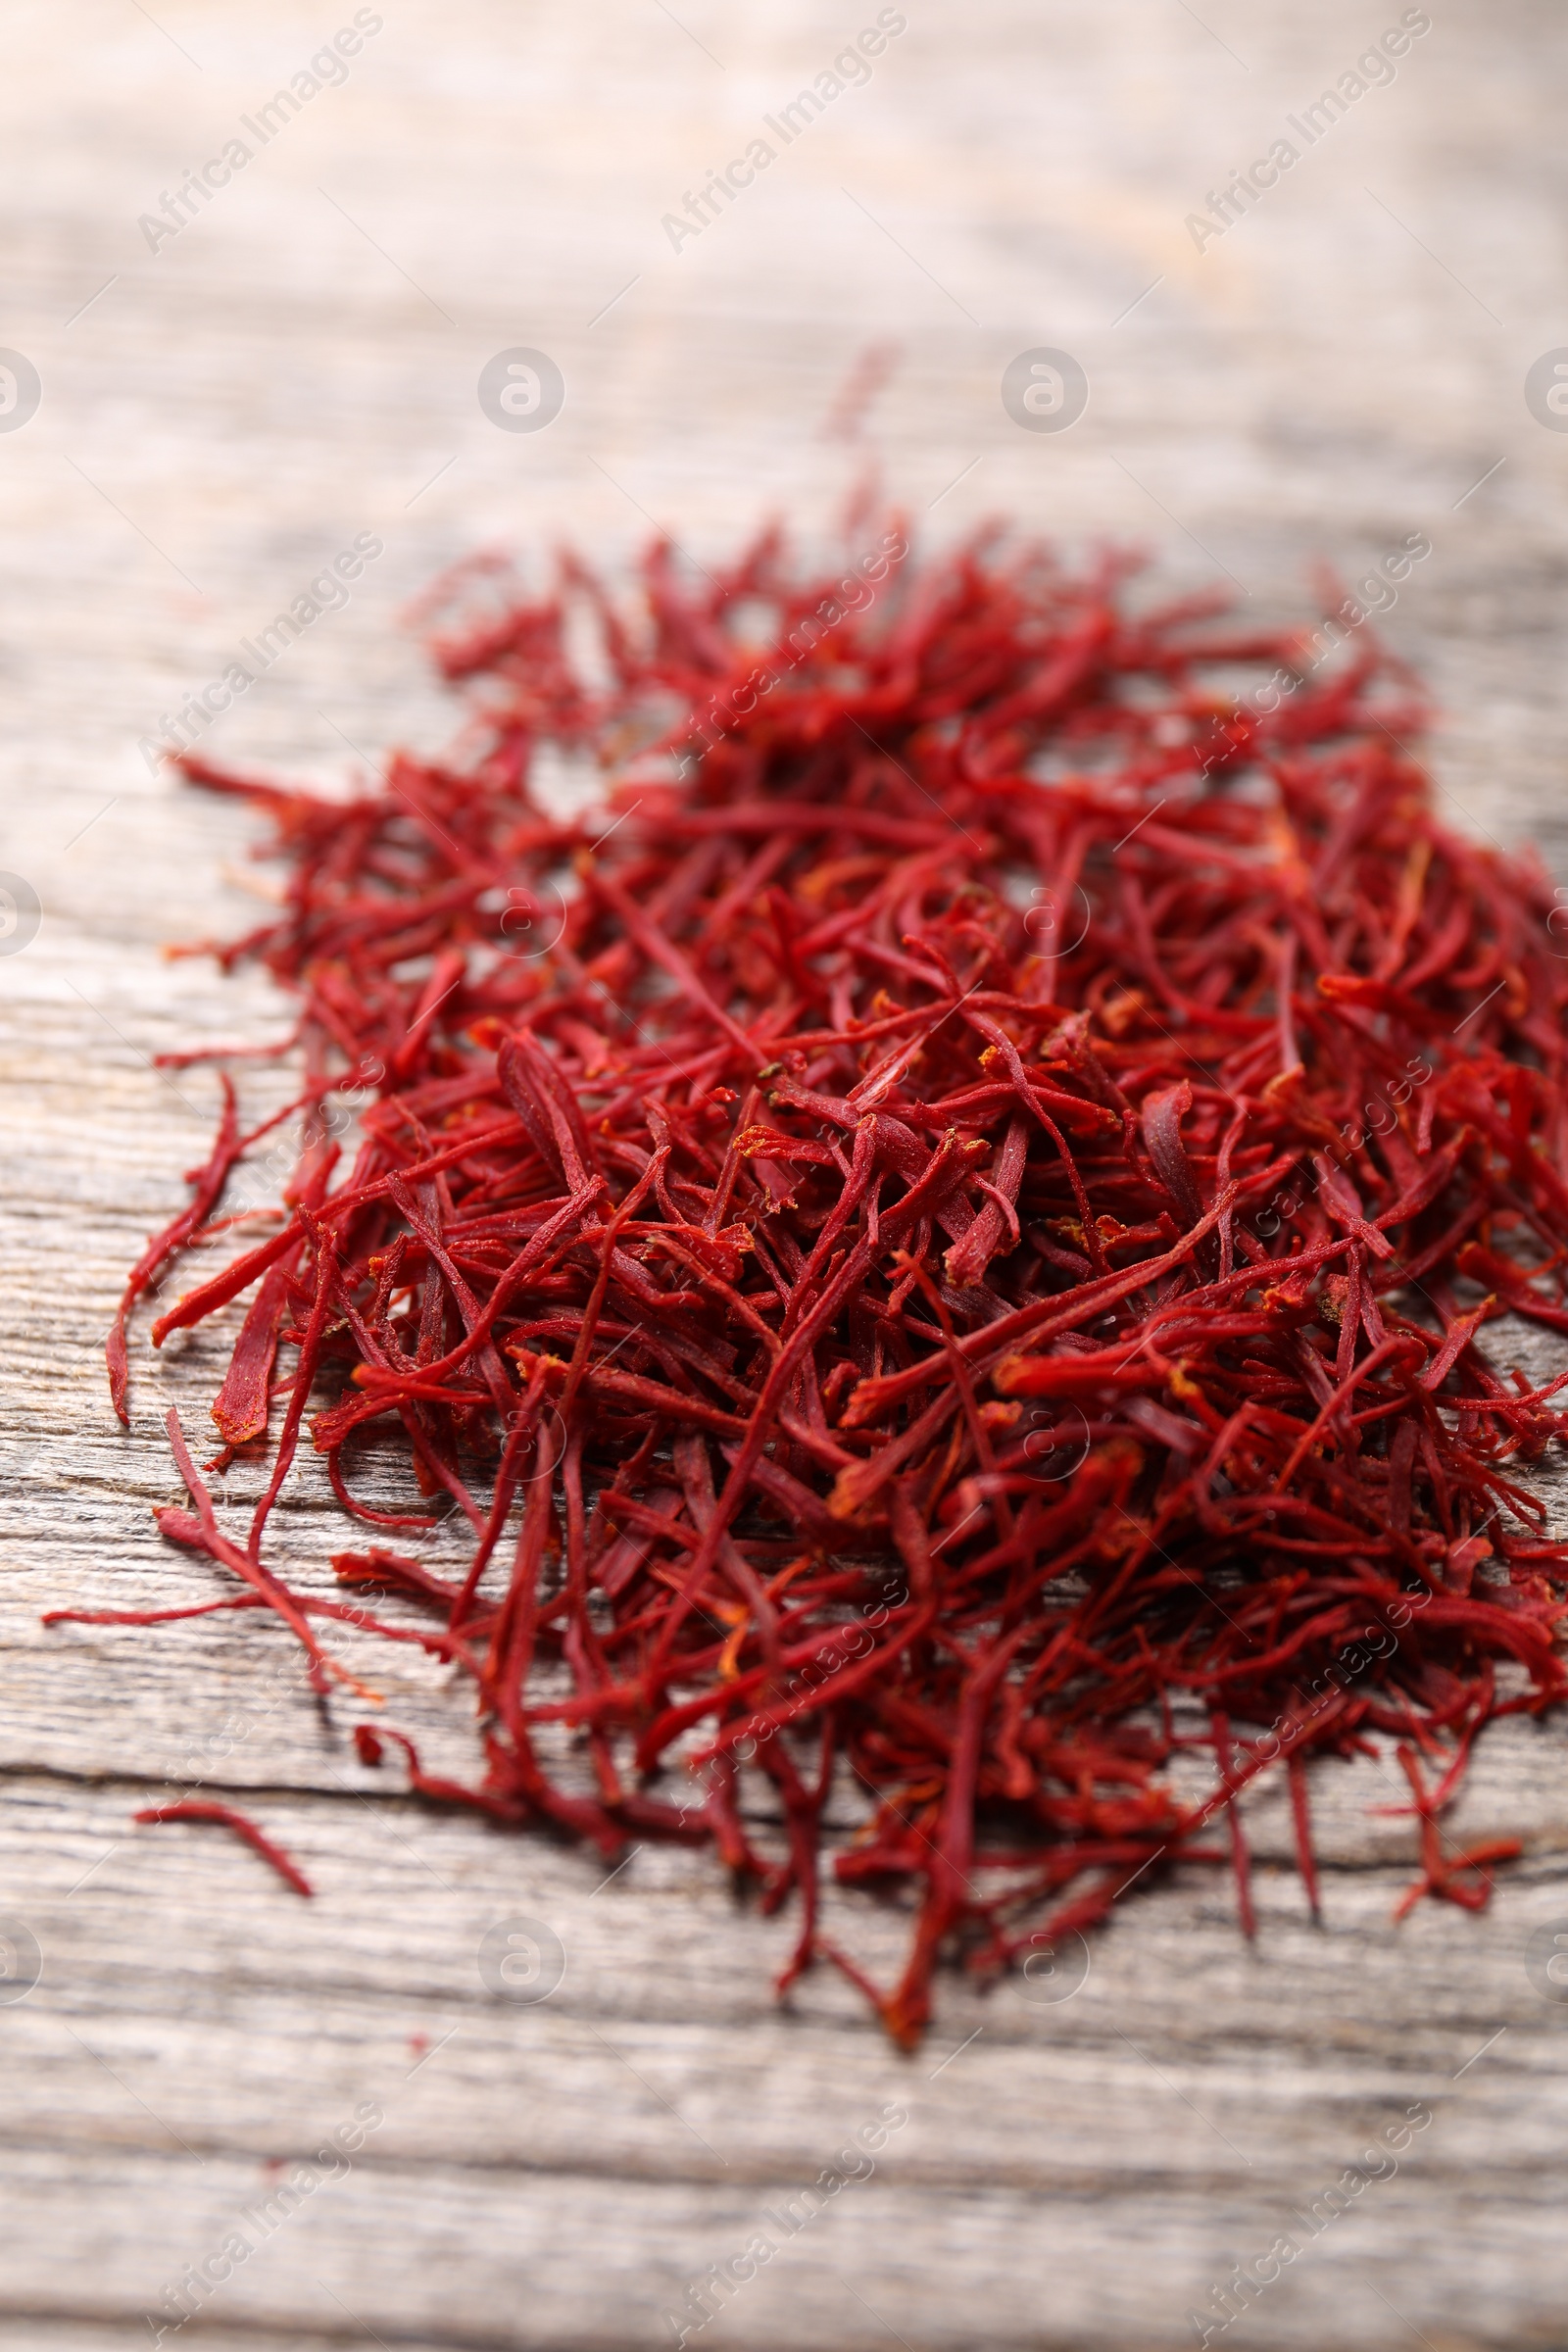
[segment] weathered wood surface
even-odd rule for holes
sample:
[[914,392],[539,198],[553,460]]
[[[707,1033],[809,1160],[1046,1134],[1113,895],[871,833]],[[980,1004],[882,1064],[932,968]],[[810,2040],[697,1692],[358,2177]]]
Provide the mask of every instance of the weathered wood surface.
[[[1454,1835],[1525,1825],[1530,1850],[1481,1921],[1430,1906],[1396,1932],[1388,1914],[1410,1870],[1410,1826],[1366,1810],[1400,1791],[1374,1770],[1321,1776],[1328,1923],[1309,1930],[1273,1791],[1257,1798],[1261,1938],[1242,1947],[1224,1886],[1196,1873],[1124,1903],[1076,1996],[1056,2006],[948,1984],[928,2050],[897,2059],[838,1983],[812,1980],[781,2015],[766,1988],[788,1929],[734,1914],[708,1859],[643,1850],[609,1885],[591,1859],[388,1799],[289,1677],[279,1631],[249,1617],[138,1633],[38,1628],[51,1603],[172,1604],[206,1590],[200,1567],[158,1542],[147,1506],[174,1493],[158,1411],[203,1397],[216,1344],[135,1354],[135,1429],[116,1432],[96,1352],[122,1271],[205,1147],[214,1082],[155,1074],[148,1055],[179,1039],[273,1035],[284,1010],[258,982],[160,957],[165,942],[245,922],[243,817],[149,775],[134,746],[363,529],[386,552],[208,739],[220,752],[338,774],[352,755],[448,724],[393,625],[401,601],[463,547],[571,530],[612,561],[661,516],[700,558],[774,506],[820,531],[869,450],[926,529],[951,532],[995,508],[1068,534],[1142,537],[1173,580],[1239,582],[1256,610],[1283,610],[1319,552],[1349,570],[1419,527],[1435,544],[1387,626],[1438,685],[1438,770],[1466,821],[1568,858],[1561,804],[1568,445],[1525,411],[1524,369],[1561,339],[1564,20],[1543,3],[1458,0],[1247,220],[1199,254],[1182,219],[1400,14],[1172,0],[909,2],[907,31],[701,239],[671,253],[659,220],[876,13],[614,0],[599,10],[399,0],[351,68],[153,255],[136,222],[348,21],[285,0],[261,15],[195,0],[10,11],[0,144],[10,253],[1,337],[40,369],[43,407],[0,447],[0,653],[9,686],[3,862],[43,898],[39,937],[0,964],[4,1081],[0,1908],[43,1948],[37,1988],[0,2007],[0,2314],[24,2352],[111,2352],[364,2100],[386,2119],[182,2330],[238,2346],[653,2346],[690,2279],[743,2246],[890,2100],[909,2111],[877,2159],[695,2340],[781,2351],[1178,2345],[1212,2284],[1294,2230],[1304,2250],[1225,2340],[1318,2349],[1568,2345],[1568,2246],[1562,2228],[1568,2017],[1525,1974],[1530,1933],[1568,1916],[1568,1726],[1506,1727],[1484,1748]],[[244,1794],[319,1885],[309,1906],[216,1833],[131,1829],[130,1811],[182,1773]],[[1019,433],[996,398],[1003,364],[1040,342],[1075,350],[1094,385],[1088,416],[1059,438]],[[514,344],[544,346],[566,373],[566,411],[537,437],[497,433],[473,396],[482,362]],[[483,1931],[520,1913],[560,1935],[567,1974],[543,2005],[498,2001],[475,1964]],[[1414,2101],[1434,2115],[1399,2164],[1315,2238],[1294,2221]],[[469,1727],[437,1674],[377,1666],[395,1716],[461,1768]],[[869,336],[902,351],[858,450],[821,436],[834,391]],[[278,1530],[301,1576],[323,1577],[332,1515],[309,1473]],[[888,1970],[902,1923],[858,1903],[845,1930]]]

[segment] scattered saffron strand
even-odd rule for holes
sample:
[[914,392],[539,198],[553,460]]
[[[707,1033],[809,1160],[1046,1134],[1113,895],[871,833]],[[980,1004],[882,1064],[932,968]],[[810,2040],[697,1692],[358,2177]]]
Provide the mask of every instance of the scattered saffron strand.
[[250,1845],[295,1891],[308,1898],[316,1891],[297,1866],[248,1816],[222,1803],[200,1800],[184,1800],[172,1804],[138,1810],[132,1818],[141,1825],[186,1821],[215,1824],[226,1828]]
[[1320,1925],[1322,1920],[1321,1894],[1311,1836],[1310,1803],[1303,1757],[1293,1753],[1288,1760],[1288,1776],[1298,1865],[1313,1922]]
[[[248,1538],[225,1524],[172,1414],[168,1438],[192,1500],[158,1521],[227,1592],[188,1612],[268,1609],[329,1703],[375,1702],[334,1645],[420,1645],[474,1685],[481,1741],[471,1782],[427,1774],[405,1735],[352,1725],[365,1763],[397,1766],[420,1799],[586,1839],[611,1857],[651,1838],[706,1841],[767,1912],[794,1904],[801,1931],[779,1987],[825,1960],[908,2046],[924,2032],[943,1963],[990,1977],[1180,1863],[1231,1863],[1244,1932],[1258,1930],[1242,1809],[1254,1781],[1284,1764],[1306,1904],[1322,1916],[1308,1791],[1312,1760],[1395,1744],[1411,1779],[1423,1896],[1479,1908],[1511,1839],[1446,1856],[1438,1827],[1488,1722],[1560,1701],[1568,1546],[1549,1538],[1530,1475],[1568,1418],[1491,1348],[1505,1313],[1568,1334],[1568,982],[1544,873],[1446,831],[1408,743],[1423,711],[1366,630],[1322,665],[1297,631],[1235,630],[1212,600],[1135,605],[1120,557],[1083,571],[994,533],[928,563],[861,511],[848,567],[814,578],[770,531],[729,565],[689,577],[666,545],[613,588],[572,558],[536,593],[491,558],[446,574],[425,606],[440,671],[473,698],[458,749],[329,798],[185,759],[186,775],[267,819],[287,882],[264,924],[216,954],[260,964],[296,1000],[298,1159],[270,1237],[236,1256],[223,1189],[276,1118],[243,1135],[228,1079],[213,1152],[130,1277],[108,1349],[116,1412],[135,1402],[126,1332],[142,1292],[183,1259],[193,1287],[154,1322],[153,1344],[233,1307],[231,1354],[213,1416],[251,1509]],[[450,1575],[385,1549],[335,1551],[337,1599],[289,1587],[270,1561],[307,1429],[344,1513],[386,1537],[443,1524],[464,1552]],[[889,1888],[913,1896],[909,1955],[891,1990],[873,1985],[839,1916]],[[563,819],[533,787],[561,755],[603,775],[604,805]],[[362,1498],[365,1446],[395,1449],[403,1489]],[[1178,1797],[1167,1767],[1196,1749],[1214,1766],[1209,1794]],[[69,1610],[51,1622],[163,1623],[181,1611]],[[860,1825],[823,1865],[846,1803]]]
[[172,1263],[220,1199],[229,1173],[244,1149],[239,1135],[236,1099],[231,1081],[225,1072],[222,1076],[223,1111],[209,1161],[186,1178],[193,1190],[190,1204],[152,1239],[130,1273],[106,1345],[112,1401],[119,1420],[128,1427],[126,1327],[136,1302],[161,1270]]
[[[1250,1857],[1240,1810],[1232,1795],[1226,1806],[1233,1868],[1237,1890],[1238,1917],[1243,1933],[1250,1942],[1256,1938],[1256,1923],[1250,1877]],[[1229,1786],[1232,1779],[1232,1745],[1229,1722],[1223,1712],[1215,1710],[1212,1720],[1213,1743],[1216,1765],[1223,1785]]]

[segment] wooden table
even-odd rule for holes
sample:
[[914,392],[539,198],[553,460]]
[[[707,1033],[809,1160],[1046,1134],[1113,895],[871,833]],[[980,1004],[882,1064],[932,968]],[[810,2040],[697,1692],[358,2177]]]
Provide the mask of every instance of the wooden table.
[[[775,509],[820,539],[871,455],[925,535],[947,538],[994,511],[1072,539],[1139,538],[1171,582],[1235,584],[1250,612],[1291,610],[1316,555],[1350,572],[1418,529],[1434,543],[1387,625],[1442,697],[1435,768],[1460,821],[1568,860],[1562,779],[1568,441],[1527,412],[1525,369],[1568,337],[1561,283],[1565,20],[1543,0],[1435,0],[1432,25],[1223,236],[1195,240],[1186,218],[1343,75],[1399,11],[1174,0],[907,2],[907,26],[694,239],[661,225],[877,13],[626,0],[575,12],[523,0],[391,0],[344,71],[255,138],[245,128],[353,14],[187,0],[11,12],[0,154],[13,246],[0,337],[39,370],[42,407],[0,444],[0,652],[9,690],[3,862],[42,899],[37,939],[0,961],[5,1107],[0,1914],[37,1938],[42,1979],[0,2010],[0,2310],[24,2352],[109,2352],[238,2230],[255,2244],[175,2339],[247,2346],[634,2347],[674,2340],[662,2315],[794,2199],[888,2103],[908,2113],[875,2159],[692,2342],[816,2350],[1176,2346],[1231,2267],[1294,2232],[1302,2250],[1224,2340],[1307,2348],[1568,2345],[1565,2007],[1539,1995],[1524,1966],[1531,1933],[1568,1918],[1565,1726],[1503,1727],[1487,1741],[1454,1834],[1526,1827],[1528,1850],[1482,1920],[1431,1905],[1394,1930],[1411,1826],[1367,1811],[1399,1791],[1374,1768],[1319,1775],[1327,1925],[1309,1929],[1274,1791],[1252,1806],[1262,1934],[1245,1949],[1225,1890],[1195,1873],[1121,1905],[1076,1996],[1055,2005],[946,1984],[928,2047],[898,2058],[839,1984],[812,1979],[782,2013],[767,1988],[789,1929],[734,1912],[710,1858],[641,1850],[609,1884],[590,1858],[388,1796],[297,1686],[279,1629],[247,1616],[136,1633],[38,1627],[48,1605],[172,1605],[207,1591],[206,1572],[157,1539],[148,1506],[176,1493],[158,1415],[210,1395],[217,1339],[134,1358],[134,1429],[116,1430],[97,1352],[122,1274],[206,1147],[216,1082],[151,1066],[176,1041],[275,1035],[286,1010],[258,980],[162,956],[167,942],[246,923],[244,816],[151,772],[136,748],[361,531],[384,543],[346,606],[315,621],[205,739],[216,753],[331,778],[398,739],[438,743],[452,722],[394,624],[402,600],[463,548],[574,536],[613,564],[663,519],[699,561]],[[316,1879],[308,1906],[217,1833],[129,1826],[180,1775],[243,1794]],[[1020,432],[997,396],[1004,365],[1034,346],[1066,347],[1089,373],[1089,412],[1061,435]],[[566,407],[546,432],[498,432],[475,398],[483,363],[514,346],[544,348],[564,370]],[[567,1969],[548,2002],[496,1998],[476,1964],[485,1930],[523,1914],[560,1936]],[[416,1668],[389,1684],[390,1713],[460,1770],[471,1743],[462,1698]],[[1297,2220],[1414,2105],[1431,2114],[1398,2164],[1316,2232]],[[322,1577],[334,1517],[310,1465],[278,1532],[301,1577]],[[237,135],[254,151],[173,235],[138,220]],[[856,443],[827,423],[857,354],[878,339],[899,351]],[[277,2191],[362,2105],[382,2120],[310,2190]],[[858,1902],[849,1929],[885,1973],[903,1925]]]

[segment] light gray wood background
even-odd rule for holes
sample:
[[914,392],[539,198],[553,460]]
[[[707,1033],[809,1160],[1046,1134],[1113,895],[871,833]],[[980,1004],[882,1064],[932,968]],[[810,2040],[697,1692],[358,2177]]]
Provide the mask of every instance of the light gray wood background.
[[[1531,1931],[1568,1916],[1568,1731],[1505,1726],[1486,1745],[1453,1834],[1525,1829],[1530,1849],[1483,1920],[1430,1905],[1393,1929],[1411,1827],[1367,1810],[1400,1791],[1374,1768],[1319,1777],[1327,1925],[1310,1931],[1272,1791],[1255,1802],[1261,1937],[1243,1948],[1225,1886],[1195,1872],[1122,1904],[1076,1997],[1054,2008],[948,1983],[928,2046],[898,2058],[840,1984],[812,1979],[781,2014],[767,1988],[789,1930],[734,1913],[708,1857],[640,1851],[609,1886],[591,1859],[385,1796],[290,1678],[281,1631],[250,1617],[134,1633],[38,1629],[49,1604],[171,1604],[208,1592],[207,1571],[159,1544],[148,1508],[176,1491],[157,1422],[170,1398],[200,1414],[221,1335],[134,1360],[134,1430],[116,1431],[96,1352],[122,1272],[205,1148],[216,1085],[149,1066],[176,1040],[274,1035],[285,1010],[258,981],[162,957],[166,943],[248,921],[245,817],[148,773],[135,745],[362,529],[387,552],[208,740],[212,750],[330,779],[398,739],[439,743],[450,724],[395,616],[438,564],[477,542],[540,551],[564,530],[615,564],[661,519],[701,559],[775,509],[819,538],[870,454],[928,539],[999,512],[1075,542],[1135,537],[1170,582],[1235,581],[1249,612],[1291,610],[1318,555],[1348,570],[1421,528],[1435,544],[1388,623],[1442,704],[1433,759],[1458,820],[1568,860],[1561,784],[1568,730],[1568,445],[1526,413],[1524,370],[1568,336],[1562,125],[1568,25],[1546,0],[1432,0],[1433,29],[1245,222],[1198,254],[1183,218],[1399,17],[1396,2],[907,0],[907,29],[720,221],[673,254],[660,219],[873,19],[864,5],[392,0],[343,87],[324,90],[177,238],[149,254],[136,221],[350,18],[314,0],[9,0],[0,84],[1,337],[40,369],[43,407],[0,447],[3,852],[44,901],[39,937],[0,965],[4,1096],[0,1384],[0,1912],[37,1936],[43,1979],[0,2013],[0,2331],[24,2352],[95,2352],[149,2339],[143,2314],[362,2099],[386,2111],[359,2160],[265,2243],[182,2334],[230,2346],[639,2347],[667,2339],[660,2315],[893,2098],[910,2111],[884,2155],[696,2340],[771,2352],[1177,2346],[1212,2283],[1264,2249],[1413,2100],[1435,2116],[1400,2167],[1312,2243],[1225,2341],[1307,2348],[1568,2346],[1567,2018],[1525,1975]],[[218,1834],[128,1825],[182,1771],[242,1794],[318,1883],[308,1906]],[[1094,396],[1070,434],[1024,435],[997,398],[1004,362],[1041,342],[1078,354]],[[543,346],[565,371],[566,411],[538,436],[502,435],[476,407],[478,368],[514,344]],[[505,2005],[479,1980],[480,1934],[514,1913],[552,1925],[568,1968],[548,2004]],[[462,1694],[377,1659],[390,1713],[460,1770],[470,1746]],[[859,447],[823,437],[834,393],[869,338],[900,347]],[[276,1527],[296,1573],[322,1579],[333,1519],[311,1473]],[[890,1971],[903,1924],[840,1901],[840,1930]]]

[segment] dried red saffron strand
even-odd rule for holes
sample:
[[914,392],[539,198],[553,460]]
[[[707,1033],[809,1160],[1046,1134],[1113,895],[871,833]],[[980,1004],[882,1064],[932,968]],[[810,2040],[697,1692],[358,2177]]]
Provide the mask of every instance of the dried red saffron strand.
[[186,1799],[170,1805],[144,1808],[132,1816],[139,1825],[186,1821],[217,1824],[231,1831],[253,1848],[291,1886],[303,1896],[312,1897],[315,1891],[309,1881],[281,1848],[271,1841],[248,1816],[222,1803]]
[[[1486,1722],[1561,1698],[1564,1555],[1518,1472],[1564,1433],[1552,1396],[1489,1359],[1486,1327],[1505,1309],[1568,1331],[1567,966],[1552,954],[1543,875],[1442,827],[1405,739],[1422,714],[1365,632],[1337,671],[1311,666],[1295,632],[1227,632],[1211,600],[1135,612],[1119,561],[1085,575],[994,537],[917,567],[895,527],[850,587],[808,577],[773,534],[695,585],[661,547],[618,598],[574,561],[533,597],[492,561],[452,573],[431,597],[439,665],[476,696],[461,757],[390,760],[385,779],[335,801],[184,762],[270,818],[289,881],[282,913],[219,955],[259,960],[298,999],[306,1123],[281,1229],[160,1314],[156,1343],[250,1295],[214,1418],[244,1460],[287,1390],[282,1452],[246,1545],[225,1533],[172,1422],[194,1511],[164,1511],[164,1532],[233,1574],[305,1643],[318,1688],[343,1672],[306,1622],[324,1615],[454,1660],[475,1683],[484,1769],[475,1786],[431,1778],[397,1734],[416,1792],[592,1839],[705,1838],[770,1910],[799,1897],[803,1932],[782,1983],[826,1957],[865,1989],[901,2042],[922,2032],[943,1956],[989,1974],[1181,1859],[1221,1860],[1200,1834],[1224,1809],[1244,1924],[1253,1923],[1237,1796],[1283,1761],[1312,1911],[1308,1759],[1416,1741],[1439,1777],[1416,1790],[1424,1893],[1484,1901],[1494,1851],[1446,1852],[1440,1821]],[[336,1559],[382,1613],[291,1591],[261,1560],[266,1520],[313,1385],[313,1435],[344,1508],[381,1533],[466,1522],[470,1567],[456,1583],[382,1548]],[[921,1906],[904,1978],[882,1992],[819,1923],[823,1806],[832,1788],[859,1790],[867,1818],[833,1871],[843,1888],[913,1886]],[[232,1120],[187,1209],[147,1251],[125,1298],[213,1236]],[[366,1430],[399,1438],[418,1499],[390,1509],[358,1498],[353,1461]],[[546,749],[596,768],[607,798],[583,819],[554,817],[530,790]],[[341,1171],[327,1107],[333,1087],[376,1093]],[[1208,1798],[1178,1797],[1164,1768],[1194,1750],[1216,1760]],[[1296,680],[1271,712],[1234,690],[1238,666]]]

